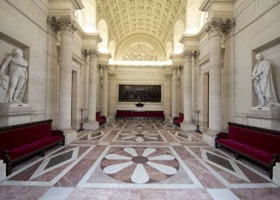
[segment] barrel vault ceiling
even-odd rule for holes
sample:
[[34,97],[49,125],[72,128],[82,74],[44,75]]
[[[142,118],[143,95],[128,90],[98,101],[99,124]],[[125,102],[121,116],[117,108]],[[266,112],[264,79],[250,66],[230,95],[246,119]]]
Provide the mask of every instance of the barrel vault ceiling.
[[131,35],[136,34],[147,34],[154,37],[160,42],[164,44],[168,41],[172,41],[173,33],[173,28],[176,21],[180,20],[185,23],[186,9],[186,0],[96,0],[97,10],[97,19],[104,19],[107,21],[109,34],[109,38],[114,41],[118,44],[125,38]]

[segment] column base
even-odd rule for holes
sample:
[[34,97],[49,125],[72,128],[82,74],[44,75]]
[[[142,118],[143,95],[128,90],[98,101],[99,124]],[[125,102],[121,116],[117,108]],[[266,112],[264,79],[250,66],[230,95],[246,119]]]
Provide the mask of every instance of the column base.
[[189,122],[183,122],[180,124],[180,128],[185,131],[195,131],[196,130],[196,126],[193,124]]
[[71,130],[64,130],[65,141],[65,145],[68,145],[77,140],[77,135],[78,135],[76,130],[75,130],[69,129]]
[[5,179],[6,181],[6,164],[2,161],[4,160],[0,160],[0,182],[4,181]]
[[215,141],[216,135],[221,131],[217,131],[209,130],[209,129],[205,132],[203,132],[202,137],[203,142],[204,142],[211,146],[212,147],[216,146],[215,145]]
[[95,129],[99,128],[99,123],[96,121],[89,121],[91,122],[86,122],[83,127],[85,128],[83,129],[90,130],[97,130]]
[[280,162],[276,163],[276,166],[273,167],[273,182],[278,185],[280,186]]

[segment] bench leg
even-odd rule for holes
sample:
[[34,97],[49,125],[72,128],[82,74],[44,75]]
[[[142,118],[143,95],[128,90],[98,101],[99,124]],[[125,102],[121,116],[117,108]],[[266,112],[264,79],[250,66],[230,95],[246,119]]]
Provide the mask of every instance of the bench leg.
[[234,155],[235,159],[238,160],[240,156],[239,155],[239,154],[235,152]]
[[40,152],[40,154],[43,158],[45,155],[45,150],[44,150]]
[[274,178],[273,177],[273,166],[272,168],[268,168],[270,169],[268,170],[270,179]]
[[219,143],[215,142],[215,148],[218,148],[218,144]]
[[10,164],[6,163],[6,174],[7,176],[11,174],[12,170],[12,166]]

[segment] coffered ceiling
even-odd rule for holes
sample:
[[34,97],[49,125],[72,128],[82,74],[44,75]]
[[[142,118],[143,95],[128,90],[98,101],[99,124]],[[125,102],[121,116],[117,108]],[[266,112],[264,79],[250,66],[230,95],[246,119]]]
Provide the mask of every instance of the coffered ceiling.
[[135,34],[148,34],[154,37],[160,42],[164,44],[168,41],[172,41],[173,33],[173,28],[176,21],[180,20],[185,23],[186,9],[186,0],[96,0],[97,12],[97,20],[105,19],[108,24],[109,36],[110,40],[114,40],[117,44],[130,35]]

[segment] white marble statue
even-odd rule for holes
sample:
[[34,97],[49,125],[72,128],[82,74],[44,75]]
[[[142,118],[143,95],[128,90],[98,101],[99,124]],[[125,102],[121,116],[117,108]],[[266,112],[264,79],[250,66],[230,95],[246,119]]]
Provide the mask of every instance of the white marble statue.
[[278,103],[273,83],[271,70],[270,63],[269,61],[264,59],[262,54],[260,53],[256,55],[257,64],[256,64],[252,73],[253,86],[255,91],[258,98],[259,103],[257,107],[267,107],[280,106],[280,104]]
[[0,71],[0,86],[7,91],[8,91],[8,102],[13,103],[22,103],[22,101],[25,91],[28,74],[27,71],[28,63],[23,57],[23,53],[21,49],[15,48],[12,50],[12,54],[8,56],[2,65]]

